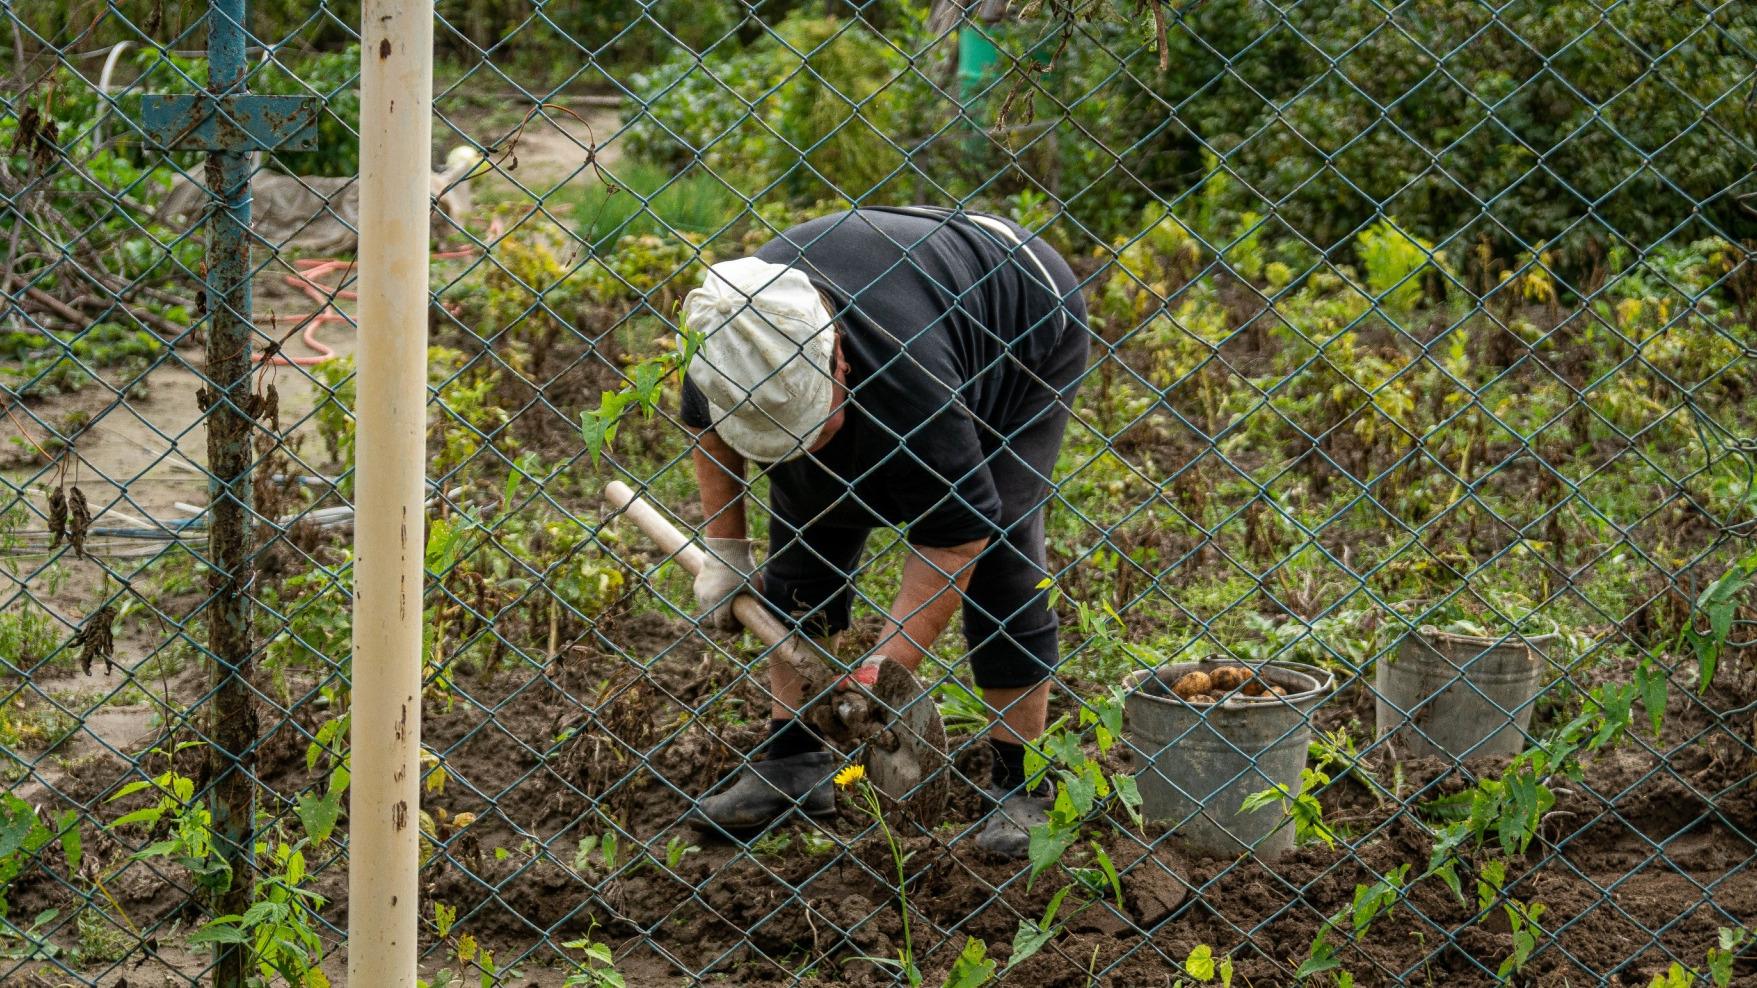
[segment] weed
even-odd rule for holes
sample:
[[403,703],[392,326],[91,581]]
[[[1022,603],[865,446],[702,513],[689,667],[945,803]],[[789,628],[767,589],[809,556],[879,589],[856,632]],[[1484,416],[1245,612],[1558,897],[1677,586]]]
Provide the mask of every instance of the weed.
[[1699,669],[1698,691],[1706,692],[1716,676],[1721,658],[1731,635],[1735,616],[1742,597],[1757,581],[1757,550],[1741,558],[1700,593],[1694,605],[1708,625],[1705,630],[1692,623],[1684,625],[1681,638],[1697,658]]
[[806,831],[800,834],[800,843],[807,853],[816,856],[822,856],[834,853],[841,845],[833,838],[817,831]]
[[887,844],[897,871],[897,888],[902,926],[902,944],[897,959],[865,957],[859,959],[898,969],[912,988],[919,988],[924,980],[915,962],[906,871],[907,854],[885,819],[876,790],[871,782],[865,778],[864,766],[856,764],[845,767],[836,774],[833,780],[836,786],[854,792],[858,805],[879,828]]
[[575,870],[583,875],[614,876],[621,861],[621,839],[618,831],[613,826],[600,834],[589,834],[579,839],[573,862]]
[[1486,912],[1499,903],[1510,927],[1513,950],[1498,968],[1497,975],[1503,982],[1522,971],[1540,940],[1545,934],[1538,922],[1547,907],[1540,903],[1527,903],[1505,893],[1506,863],[1500,860],[1489,860],[1480,868],[1477,886],[1479,911]]
[[1731,983],[1735,959],[1751,939],[1749,931],[1742,928],[1734,929],[1720,928],[1717,933],[1717,944],[1707,951],[1707,965],[1710,977],[1716,988],[1727,988]]
[[564,983],[564,988],[623,988],[625,980],[615,966],[614,954],[608,945],[593,939],[595,921],[586,935],[563,944],[564,948],[581,951],[583,956],[580,960],[571,962],[575,966]]
[[112,831],[138,825],[151,832],[168,823],[169,835],[134,852],[132,859],[166,858],[181,865],[191,873],[198,887],[215,893],[230,887],[232,879],[230,867],[217,853],[214,844],[211,810],[195,801],[195,781],[177,772],[173,764],[175,754],[189,748],[202,746],[204,742],[180,742],[173,750],[153,749],[144,761],[149,763],[156,754],[168,764],[164,772],[145,780],[137,780],[120,787],[108,800],[114,802],[142,792],[153,798],[149,805],[118,817],[107,826]]
[[673,836],[667,843],[665,851],[665,866],[668,871],[676,871],[687,855],[699,853],[701,849],[697,845],[686,843],[682,837]]
[[0,772],[15,770],[20,774],[29,770],[20,755],[33,752],[41,754],[51,752],[65,741],[78,724],[78,718],[66,710],[61,702],[27,702],[26,694],[22,692],[0,702],[0,746],[8,757]]
[[680,332],[681,348],[674,348],[635,364],[628,369],[629,383],[618,390],[603,392],[598,409],[580,413],[581,434],[595,467],[602,452],[611,448],[623,413],[631,406],[638,407],[649,420],[658,407],[663,382],[675,371],[682,374],[701,345],[702,336],[685,328]]
[[989,728],[989,712],[977,688],[968,686],[948,676],[933,689],[938,701],[940,713],[948,735],[980,735]]
[[762,857],[777,858],[784,854],[792,844],[792,838],[786,834],[775,832],[769,832],[761,835],[752,841],[750,847],[752,853]]
[[474,966],[480,975],[480,983],[486,988],[497,983],[498,970],[491,951],[483,949],[473,935],[464,932],[453,937],[457,915],[456,908],[437,901],[434,905],[434,924],[435,934],[458,969],[455,975],[450,967],[442,968],[431,981],[421,978],[417,979],[418,988],[453,988],[462,984],[464,973]]
[[37,959],[52,960],[61,953],[61,948],[48,938],[46,928],[60,916],[60,909],[50,908],[39,912],[28,925],[21,926],[11,922],[0,924],[0,959],[24,961]]
[[1393,869],[1371,884],[1358,884],[1355,888],[1351,905],[1327,918],[1310,944],[1307,957],[1296,971],[1296,976],[1302,981],[1317,974],[1333,971],[1338,986],[1353,985],[1353,974],[1341,969],[1341,961],[1335,939],[1339,936],[1347,936],[1357,943],[1361,942],[1377,918],[1389,912],[1402,897],[1409,866],[1405,864]]
[[86,909],[80,912],[75,921],[79,955],[82,962],[104,964],[113,963],[127,957],[135,948],[138,942],[132,932],[118,925],[115,921],[95,910]]
[[1216,962],[1212,948],[1205,944],[1199,944],[1190,951],[1183,963],[1183,972],[1200,983],[1206,983],[1218,978],[1222,988],[1231,988],[1234,974],[1233,962],[1230,955],[1224,955]]
[[34,807],[11,792],[0,793],[0,920],[6,919],[11,909],[6,893],[28,865],[35,862],[39,853],[59,841],[71,872],[77,872],[83,854],[78,810],[68,810],[50,822],[45,822]]
[[277,841],[271,846],[266,842],[257,843],[258,862],[267,862],[264,875],[254,883],[252,903],[244,914],[218,916],[188,937],[188,944],[235,944],[248,947],[265,984],[278,978],[297,988],[328,988],[330,981],[320,967],[325,952],[318,915],[326,900],[303,885],[308,874],[301,846]]
[[1383,220],[1361,232],[1356,241],[1365,273],[1366,285],[1381,306],[1400,318],[1407,318],[1419,303],[1423,290],[1420,273],[1437,261],[1443,263],[1443,256],[1435,251],[1433,244],[1411,236],[1389,220]]
[[996,963],[987,958],[987,947],[984,941],[972,936],[966,938],[965,944],[943,983],[941,988],[979,988],[993,979],[996,972]]
[[1338,835],[1323,822],[1321,805],[1314,794],[1330,784],[1330,777],[1317,768],[1307,767],[1302,769],[1299,791],[1297,796],[1281,783],[1248,795],[1240,806],[1241,812],[1256,812],[1268,806],[1278,804],[1282,807],[1285,819],[1294,821],[1296,841],[1301,844],[1320,842],[1333,849]]

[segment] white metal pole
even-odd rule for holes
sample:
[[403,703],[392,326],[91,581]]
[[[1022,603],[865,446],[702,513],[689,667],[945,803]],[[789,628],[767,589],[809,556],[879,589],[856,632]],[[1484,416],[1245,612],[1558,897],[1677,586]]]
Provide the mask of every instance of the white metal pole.
[[418,917],[419,765],[423,598],[425,426],[433,0],[364,0],[361,31],[360,196],[355,563],[353,626],[349,880],[349,981],[358,988],[414,988]]

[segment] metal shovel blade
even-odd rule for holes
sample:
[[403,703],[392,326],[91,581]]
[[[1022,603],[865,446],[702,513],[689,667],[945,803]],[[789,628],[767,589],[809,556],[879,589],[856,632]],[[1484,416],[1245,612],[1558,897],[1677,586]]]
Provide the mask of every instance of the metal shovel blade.
[[[857,689],[843,693],[834,702],[835,714],[841,728],[856,736],[865,735],[863,754],[867,773],[878,790],[925,826],[938,825],[944,813],[949,791],[945,729],[936,703],[913,673],[900,663],[886,659],[880,666],[878,676],[869,696]],[[870,700],[879,702],[876,710]]]

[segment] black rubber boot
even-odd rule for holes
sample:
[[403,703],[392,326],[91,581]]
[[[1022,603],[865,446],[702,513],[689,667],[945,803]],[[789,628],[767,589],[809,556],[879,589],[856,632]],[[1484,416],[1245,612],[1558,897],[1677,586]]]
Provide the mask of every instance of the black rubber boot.
[[697,800],[696,813],[707,822],[728,830],[746,830],[767,826],[795,809],[809,816],[823,816],[835,813],[831,778],[836,763],[829,752],[819,751],[746,764],[724,791]]
[[1031,828],[1047,823],[1052,802],[1049,797],[1030,795],[1021,788],[1005,793],[990,789],[983,791],[991,807],[986,825],[976,838],[976,845],[983,850],[1006,859],[1024,858],[1028,853],[1030,842],[1029,832]]

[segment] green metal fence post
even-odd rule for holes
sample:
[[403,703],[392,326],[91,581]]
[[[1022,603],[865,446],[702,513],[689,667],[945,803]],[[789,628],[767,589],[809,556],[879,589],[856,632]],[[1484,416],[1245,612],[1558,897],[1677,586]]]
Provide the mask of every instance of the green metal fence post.
[[[209,758],[212,787],[210,796],[218,850],[231,869],[231,882],[213,905],[215,915],[237,915],[248,909],[251,886],[249,868],[253,847],[254,786],[251,765],[257,733],[249,679],[253,648],[251,585],[255,569],[251,527],[254,502],[250,471],[252,334],[250,154],[242,147],[210,152],[207,165],[207,187],[220,201],[210,220],[207,260],[207,289],[211,318],[205,346],[205,368],[211,390],[206,394],[210,508],[210,586],[213,596],[208,624],[213,681]],[[215,0],[209,10],[209,92],[216,98],[243,94],[246,87],[244,0]],[[250,955],[243,945],[216,944],[214,984],[220,988],[244,988]]]

